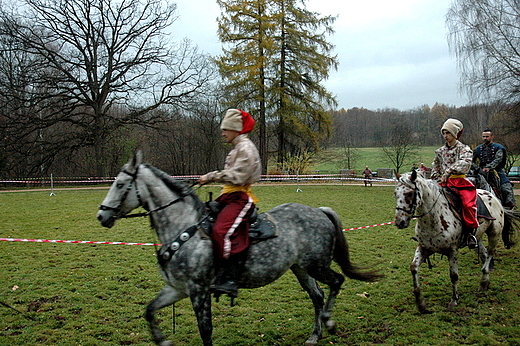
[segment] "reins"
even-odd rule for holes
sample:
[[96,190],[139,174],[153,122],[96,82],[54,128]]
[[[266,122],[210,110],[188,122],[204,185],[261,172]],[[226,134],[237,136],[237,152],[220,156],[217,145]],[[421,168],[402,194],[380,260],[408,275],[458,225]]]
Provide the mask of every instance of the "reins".
[[[149,216],[151,213],[159,211],[167,208],[183,200],[188,194],[183,194],[185,195],[182,195],[178,198],[162,206],[156,208],[152,210],[145,212],[138,213],[126,215],[121,217],[122,218],[129,218],[142,217]],[[190,185],[190,189],[191,188],[197,184],[197,182],[195,182]]]
[[120,217],[123,218],[128,218],[145,217],[150,215],[151,213],[159,211],[167,208],[183,200],[186,195],[184,195],[172,201],[165,205],[161,206],[149,211],[145,212],[130,214],[122,216]]
[[417,185],[415,181],[413,181],[414,189],[414,195],[412,204],[413,206],[410,210],[404,209],[406,208],[396,207],[396,210],[400,210],[410,215],[411,218],[421,218],[425,216],[431,212],[434,208],[443,192],[438,193],[437,197],[431,208],[426,212],[419,215],[414,215],[415,212],[417,208],[417,203],[418,195],[420,195],[420,191],[417,187]]

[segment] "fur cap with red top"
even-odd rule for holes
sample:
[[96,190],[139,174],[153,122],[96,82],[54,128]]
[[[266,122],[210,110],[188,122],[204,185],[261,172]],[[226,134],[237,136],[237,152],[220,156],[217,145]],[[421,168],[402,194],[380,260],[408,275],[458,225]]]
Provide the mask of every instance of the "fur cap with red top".
[[243,110],[237,109],[229,109],[226,113],[220,127],[222,131],[223,130],[233,130],[238,132],[241,134],[249,133],[253,130],[255,122],[251,115]]

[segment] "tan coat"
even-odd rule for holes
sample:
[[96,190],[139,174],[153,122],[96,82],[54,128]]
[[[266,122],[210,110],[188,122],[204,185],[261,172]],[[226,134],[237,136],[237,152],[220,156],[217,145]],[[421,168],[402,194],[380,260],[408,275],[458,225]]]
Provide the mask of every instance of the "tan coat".
[[210,172],[203,176],[208,182],[216,182],[234,186],[243,186],[250,185],[260,180],[261,174],[261,163],[259,154],[257,149],[253,142],[249,139],[247,134],[241,134],[234,139],[231,144],[235,147],[228,153],[223,170],[215,171]]

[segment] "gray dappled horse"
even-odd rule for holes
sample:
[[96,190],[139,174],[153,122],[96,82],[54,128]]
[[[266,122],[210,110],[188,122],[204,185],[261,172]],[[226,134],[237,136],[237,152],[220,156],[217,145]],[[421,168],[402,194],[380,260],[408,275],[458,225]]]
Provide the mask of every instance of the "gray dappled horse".
[[[163,247],[167,248],[169,255],[159,265],[165,285],[156,298],[149,303],[146,310],[146,318],[149,323],[154,341],[160,346],[173,345],[164,338],[154,317],[157,311],[186,297],[190,298],[198,323],[199,331],[204,345],[212,345],[212,324],[210,287],[215,277],[215,268],[211,241],[198,227],[208,215],[204,204],[186,183],[172,178],[153,166],[142,164],[142,156],[139,151],[121,170],[100,207],[98,218],[103,226],[112,227],[117,219],[124,217],[131,211],[140,206],[146,209]],[[330,268],[331,260],[337,262],[345,275],[356,280],[374,281],[382,277],[375,272],[358,270],[350,261],[348,245],[344,237],[341,223],[336,213],[331,208],[318,208],[292,203],[278,206],[267,212],[277,226],[277,237],[262,241],[251,245],[239,281],[240,288],[256,288],[264,286],[279,278],[290,268],[312,300],[315,309],[314,328],[305,345],[315,345],[322,336],[322,323],[332,333],[336,324],[331,318],[333,304],[345,277]],[[324,304],[324,294],[316,280],[328,285],[330,289],[328,300]]]
[[[462,242],[462,224],[460,219],[451,209],[449,203],[440,186],[436,181],[424,178],[420,173],[414,171],[400,176],[394,192],[397,202],[395,218],[395,224],[400,229],[408,228],[411,218],[416,217],[415,237],[418,242],[414,258],[410,266],[413,279],[413,283],[416,305],[421,313],[429,313],[420,288],[418,274],[420,265],[431,255],[435,253],[446,255],[449,261],[450,275],[452,286],[452,296],[448,308],[453,309],[457,304],[459,298],[457,289],[458,275],[458,250]],[[478,253],[482,266],[482,272],[479,290],[486,290],[490,282],[489,272],[495,250],[501,235],[506,248],[510,248],[513,244],[513,234],[518,228],[520,218],[518,212],[504,209],[498,199],[490,192],[478,189],[477,192],[486,206],[492,218],[479,218],[479,226],[476,233],[476,237],[478,241]],[[485,232],[489,240],[487,248],[483,245],[482,238]]]

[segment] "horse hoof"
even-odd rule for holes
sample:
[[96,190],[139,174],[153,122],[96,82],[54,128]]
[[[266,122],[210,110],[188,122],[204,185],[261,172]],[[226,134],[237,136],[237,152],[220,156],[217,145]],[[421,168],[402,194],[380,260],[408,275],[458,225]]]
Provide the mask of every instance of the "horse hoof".
[[336,323],[335,321],[330,319],[325,324],[325,326],[329,334],[335,334],[336,332]]
[[478,289],[480,291],[487,291],[489,287],[489,283],[487,284],[481,284]]
[[449,311],[454,311],[456,306],[458,305],[456,301],[453,301],[449,303],[448,308]]
[[422,314],[431,314],[431,312],[428,308],[420,306],[421,307],[418,307],[419,312]]
[[160,341],[159,346],[173,346],[173,342],[169,340],[166,340],[161,342]]

